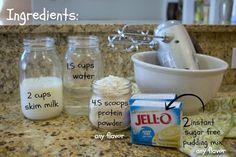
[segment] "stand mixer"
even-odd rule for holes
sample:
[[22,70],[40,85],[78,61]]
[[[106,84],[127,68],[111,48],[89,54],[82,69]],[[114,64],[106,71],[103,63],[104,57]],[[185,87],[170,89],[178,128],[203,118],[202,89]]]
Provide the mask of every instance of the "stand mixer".
[[198,62],[195,56],[196,55],[196,51],[189,35],[184,26],[180,22],[171,20],[160,24],[154,31],[154,35],[149,35],[148,32],[141,32],[141,34],[135,33],[130,33],[126,32],[127,24],[121,29],[123,30],[118,30],[118,35],[108,36],[109,47],[114,48],[116,43],[126,42],[130,43],[130,47],[125,50],[128,51],[133,51],[134,49],[138,50],[140,45],[148,45],[151,49],[156,48],[157,54],[157,58],[161,66],[173,68],[192,70],[199,70]]

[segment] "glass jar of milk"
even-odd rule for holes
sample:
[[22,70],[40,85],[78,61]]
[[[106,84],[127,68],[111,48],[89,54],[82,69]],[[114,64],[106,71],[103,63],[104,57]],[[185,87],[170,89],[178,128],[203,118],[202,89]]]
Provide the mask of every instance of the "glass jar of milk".
[[21,108],[24,116],[30,119],[35,120],[40,120],[52,118],[58,116],[62,112],[63,108],[63,97],[62,75],[61,62],[55,48],[53,39],[46,37],[46,38],[24,39],[24,51],[20,59],[19,67],[20,71],[20,86]]
[[97,80],[103,77],[103,70],[102,59],[98,44],[99,40],[96,36],[70,36],[68,39],[68,49],[65,55],[63,67],[64,71],[63,79],[64,99],[65,110],[67,114],[74,115],[88,115],[88,108],[89,100],[91,96],[91,87],[93,80]]

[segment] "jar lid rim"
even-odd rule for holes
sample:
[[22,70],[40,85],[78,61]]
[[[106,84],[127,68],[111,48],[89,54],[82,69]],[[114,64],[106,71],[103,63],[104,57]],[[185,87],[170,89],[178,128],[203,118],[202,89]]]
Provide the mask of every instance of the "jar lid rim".
[[71,35],[73,36],[68,36],[68,40],[70,41],[71,40],[97,40],[98,42],[98,37],[94,35],[88,35],[90,36],[82,35]]
[[24,45],[41,45],[42,44],[53,45],[55,41],[54,40],[53,38],[49,37],[36,37],[34,38],[24,38],[23,41]]
[[[122,85],[123,86],[116,88],[112,88],[106,90],[108,91],[113,91],[122,90],[126,90],[126,89],[131,87],[131,83],[128,79],[127,82]],[[95,82],[98,80],[94,80],[92,84],[93,88],[97,88],[95,89],[100,88],[109,87],[106,85],[102,85]]]

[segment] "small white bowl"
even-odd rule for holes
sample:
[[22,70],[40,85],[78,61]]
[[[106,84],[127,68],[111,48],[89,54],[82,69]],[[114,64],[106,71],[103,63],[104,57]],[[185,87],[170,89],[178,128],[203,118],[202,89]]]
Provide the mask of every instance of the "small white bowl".
[[[215,57],[199,54],[196,55],[199,62],[200,70],[190,70],[169,68],[158,65],[156,54],[156,51],[150,51],[146,52],[137,53],[132,56],[132,60],[134,63],[134,68],[135,78],[138,86],[142,93],[176,93],[177,95],[189,93],[197,95],[206,103],[215,96],[216,92],[218,91],[222,81],[224,73],[228,66],[228,64],[224,61]],[[200,101],[196,98],[187,96],[180,99],[183,103],[184,106],[183,109],[184,114],[193,114],[197,112],[201,107]]]

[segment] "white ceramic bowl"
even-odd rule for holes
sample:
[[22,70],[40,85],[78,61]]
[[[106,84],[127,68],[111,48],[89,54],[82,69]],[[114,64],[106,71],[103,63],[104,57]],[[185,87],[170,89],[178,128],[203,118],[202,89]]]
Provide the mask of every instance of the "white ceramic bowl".
[[[134,63],[134,69],[135,77],[138,86],[142,93],[176,93],[177,95],[189,93],[197,95],[202,99],[204,103],[207,103],[210,99],[214,97],[219,88],[223,78],[224,72],[227,68],[228,64],[224,61],[215,57],[205,55],[197,54],[197,57],[199,61],[200,70],[194,70],[176,69],[159,66],[157,60],[155,51],[149,51],[145,52],[137,53],[132,56],[132,60]],[[201,107],[201,103],[197,98],[191,97],[184,97],[179,100],[182,101],[184,106],[183,109],[184,114],[192,114],[197,112]]]

